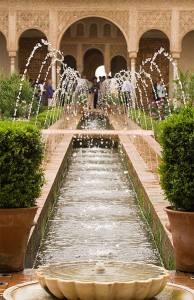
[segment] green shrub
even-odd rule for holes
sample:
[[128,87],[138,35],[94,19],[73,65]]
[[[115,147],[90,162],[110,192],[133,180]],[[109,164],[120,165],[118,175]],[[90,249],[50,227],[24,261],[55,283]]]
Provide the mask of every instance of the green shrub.
[[62,107],[56,107],[52,109],[48,109],[48,108],[44,111],[40,113],[36,116],[31,117],[30,122],[32,124],[36,124],[39,128],[43,128],[46,129],[53,124],[58,121],[61,117],[63,113],[64,108]]
[[44,174],[41,166],[44,153],[44,148],[41,137],[41,133],[36,127],[25,122],[0,121],[0,208],[22,208],[34,206],[38,197],[39,197],[44,180]]
[[186,108],[182,107],[180,110],[179,114],[174,114],[166,120],[162,122],[161,127],[160,142],[163,148],[161,164],[159,166],[159,172],[161,176],[161,185],[167,198],[175,210],[194,211],[194,107],[188,106]]
[[[13,118],[15,113],[16,104],[17,100],[17,96],[19,95],[21,82],[22,83],[22,87],[20,96],[18,102],[17,110],[15,118],[16,117],[23,118],[27,118],[29,113],[30,106],[31,102],[32,104],[33,90],[28,80],[21,81],[21,75],[17,73],[6,75],[2,73],[0,73],[0,113],[1,117],[6,119],[9,118]],[[33,114],[37,111],[38,102],[35,98],[33,102],[31,114]]]
[[194,74],[191,73],[187,70],[184,74],[179,68],[179,77],[173,81],[175,83],[176,87],[175,91],[174,92],[174,97],[182,104],[186,103],[190,105],[193,105],[194,101]]

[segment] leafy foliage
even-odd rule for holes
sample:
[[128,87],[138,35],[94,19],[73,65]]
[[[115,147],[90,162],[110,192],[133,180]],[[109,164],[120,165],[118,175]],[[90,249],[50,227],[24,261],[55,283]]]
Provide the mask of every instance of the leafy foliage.
[[[32,102],[33,90],[28,80],[21,81],[21,75],[17,73],[6,75],[2,73],[0,73],[0,114],[2,118],[13,118],[15,110],[16,102],[17,97],[20,91],[20,86],[22,82],[22,87],[20,96],[19,98],[17,112],[16,117],[27,118],[28,116],[29,109],[30,105]],[[38,104],[36,100],[34,102],[33,100],[32,114],[35,113]]]
[[192,74],[188,71],[187,70],[184,74],[179,68],[179,78],[175,79],[174,82],[176,84],[176,88],[174,93],[174,97],[182,104],[186,103],[190,105],[193,105],[194,101],[194,74]]
[[42,128],[46,129],[53,124],[59,120],[63,114],[64,108],[62,107],[56,107],[53,109],[47,109],[40,113],[36,116],[31,117],[30,122],[32,124],[36,124],[36,126],[37,126],[42,129]]
[[44,180],[44,174],[41,166],[44,153],[44,147],[41,138],[41,133],[36,127],[25,122],[0,121],[0,194],[0,208],[25,208],[34,206],[37,198],[39,197]]
[[165,99],[161,98],[161,99],[156,101],[152,101],[150,104],[151,115],[153,119],[158,120],[162,120],[166,119],[169,115],[175,111],[175,108],[173,104],[167,103],[169,102]]
[[162,161],[159,167],[159,172],[161,175],[161,184],[167,198],[175,210],[194,211],[194,107],[188,106],[186,107],[181,107],[180,112],[171,116],[166,120],[162,122],[161,127],[160,142],[163,148],[162,157]]

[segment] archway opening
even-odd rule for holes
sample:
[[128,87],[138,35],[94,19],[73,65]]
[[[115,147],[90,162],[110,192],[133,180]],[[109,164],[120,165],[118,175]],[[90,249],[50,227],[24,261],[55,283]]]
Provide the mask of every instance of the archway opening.
[[89,80],[90,80],[95,76],[95,72],[98,67],[102,65],[103,65],[104,61],[103,54],[97,49],[91,49],[87,51],[84,56],[84,63],[83,76],[84,76]]
[[75,70],[77,69],[76,59],[71,55],[66,55],[64,58],[64,63],[69,67]]
[[0,54],[1,52],[0,59],[0,71],[6,74],[7,74],[10,72],[9,63],[10,65],[9,58],[7,50],[7,44],[6,39],[3,33],[0,32]]
[[189,72],[194,73],[194,55],[193,57],[194,49],[194,30],[192,31],[191,31],[185,35],[182,41],[181,49],[182,49],[180,58],[179,63],[179,69],[185,73],[188,69]]
[[114,57],[113,57],[111,61],[111,72],[112,76],[116,76],[114,75],[122,70],[127,70],[127,63],[125,58],[119,55],[118,55]]
[[[30,29],[23,32],[23,33],[20,37],[19,41],[18,60],[18,68],[20,73],[23,74],[24,70],[25,70],[27,61],[37,43],[41,42],[41,39],[47,39],[44,33],[38,30],[34,29]],[[35,51],[33,57],[30,62],[28,69],[27,76],[32,80],[36,80],[40,71],[42,64],[43,63],[48,52],[47,46],[43,46]],[[50,63],[50,59],[48,60],[47,60],[41,73],[41,79],[44,79]],[[49,75],[50,77],[50,72]]]
[[128,62],[128,56],[126,40],[123,33],[121,31],[114,23],[106,19],[99,17],[88,17],[79,20],[72,24],[64,33],[61,39],[60,44],[60,49],[64,56],[69,55],[73,55],[76,59],[77,69],[82,75],[86,76],[89,80],[95,75],[95,71],[98,66],[104,65],[107,73],[111,72],[111,59],[116,56],[123,56]]
[[[106,77],[107,76],[105,71],[105,67],[106,66],[102,65],[98,67],[95,72],[95,75],[97,78],[99,82],[99,77]],[[108,74],[111,75],[111,73]]]
[[[169,40],[165,33],[159,30],[153,29],[155,30],[150,30],[143,34],[139,42],[139,49],[137,57],[137,67],[136,71],[139,71],[139,66],[143,64],[141,63],[146,61],[146,59],[153,58],[155,53],[161,48],[165,48],[165,52],[170,53],[170,45]],[[166,90],[168,94],[169,78],[169,72],[170,72],[169,68],[170,64],[168,59],[163,55],[157,55],[155,61],[156,65],[153,65],[153,69],[150,69],[150,63],[144,64],[143,68],[147,73],[151,75],[151,79],[154,85],[158,77],[162,77],[162,79],[166,87]],[[139,82],[139,86],[141,87],[142,95],[143,103],[144,108],[148,107],[150,102],[154,100],[153,86],[150,80],[147,76],[142,74],[141,79]],[[146,94],[142,85],[142,80],[145,80],[146,84]],[[139,106],[142,107],[142,103],[139,102]]]

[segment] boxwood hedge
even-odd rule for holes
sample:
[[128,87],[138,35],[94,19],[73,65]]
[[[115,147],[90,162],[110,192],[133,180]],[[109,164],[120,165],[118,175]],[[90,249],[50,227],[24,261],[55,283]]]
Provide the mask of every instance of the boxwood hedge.
[[160,142],[163,148],[161,164],[159,166],[159,172],[161,176],[161,185],[167,198],[175,210],[194,211],[194,107],[189,106],[181,108],[180,113],[170,116],[167,120],[163,121],[161,125]]
[[40,131],[34,126],[25,122],[0,121],[0,208],[23,208],[35,206],[36,200],[40,194],[42,186],[44,182],[44,173],[42,167],[41,167],[44,154],[44,147],[43,145]]

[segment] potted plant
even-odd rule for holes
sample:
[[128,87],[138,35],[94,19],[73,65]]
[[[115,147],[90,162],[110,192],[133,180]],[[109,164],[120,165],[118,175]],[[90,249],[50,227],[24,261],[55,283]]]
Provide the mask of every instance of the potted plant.
[[0,272],[14,272],[23,270],[24,268],[25,253],[31,228],[34,224],[34,217],[37,211],[36,200],[39,197],[44,180],[44,175],[42,167],[42,161],[44,153],[44,148],[40,131],[33,125],[27,123],[29,122],[7,121],[0,121]]
[[186,107],[182,107],[179,113],[171,115],[167,120],[163,121],[161,126],[160,141],[163,148],[161,162],[159,166],[159,172],[161,176],[161,185],[167,198],[172,205],[164,209],[168,213],[169,223],[168,229],[169,228],[172,234],[174,248],[176,269],[181,271],[190,272],[194,272],[194,107],[187,105]]

